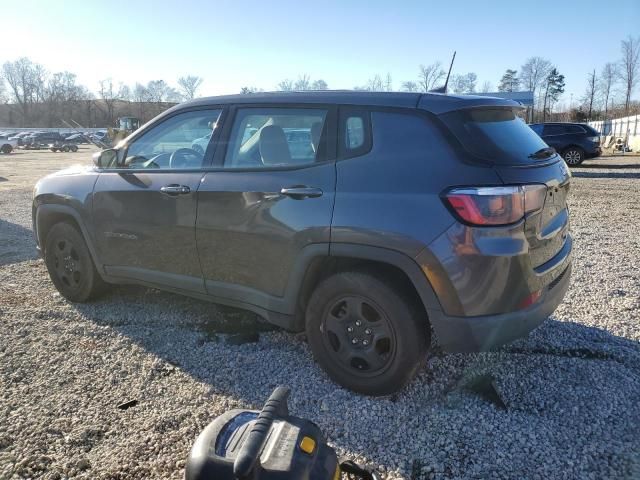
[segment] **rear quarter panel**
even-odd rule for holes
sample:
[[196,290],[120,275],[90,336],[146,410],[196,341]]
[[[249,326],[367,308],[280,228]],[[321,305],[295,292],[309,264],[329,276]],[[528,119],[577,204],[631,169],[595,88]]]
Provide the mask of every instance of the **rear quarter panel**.
[[432,116],[412,109],[390,109],[372,111],[373,144],[370,153],[357,157],[336,162],[337,174],[336,198],[332,226],[332,242],[338,242],[376,246],[396,250],[414,258],[433,240],[455,221],[439,196],[449,186],[487,184],[493,185],[502,183],[492,168],[479,164],[463,163],[459,150],[445,138],[445,133]]

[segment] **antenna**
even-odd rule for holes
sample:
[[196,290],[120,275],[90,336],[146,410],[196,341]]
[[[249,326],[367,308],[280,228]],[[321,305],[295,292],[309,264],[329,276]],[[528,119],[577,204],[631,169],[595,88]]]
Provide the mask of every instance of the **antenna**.
[[457,51],[454,51],[451,61],[450,65],[445,82],[445,84],[441,87],[439,87],[430,91],[430,92],[437,93],[442,93],[446,94],[447,92],[448,83],[456,55]]

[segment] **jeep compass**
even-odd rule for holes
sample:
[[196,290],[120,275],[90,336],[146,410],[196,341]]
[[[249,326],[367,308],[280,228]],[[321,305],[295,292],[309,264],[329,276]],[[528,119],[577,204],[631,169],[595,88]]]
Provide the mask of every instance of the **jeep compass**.
[[247,309],[288,330],[305,332],[315,359],[335,382],[358,392],[378,396],[397,391],[413,378],[434,342],[447,351],[468,352],[492,349],[525,335],[546,319],[562,300],[570,282],[572,242],[567,205],[570,175],[564,161],[519,118],[521,105],[505,99],[435,94],[326,91],[252,94],[198,99],[173,107],[141,127],[116,147],[95,154],[93,167],[68,169],[45,177],[36,184],[33,202],[33,223],[36,240],[54,285],[71,302],[85,302],[99,294],[109,284],[135,283]]

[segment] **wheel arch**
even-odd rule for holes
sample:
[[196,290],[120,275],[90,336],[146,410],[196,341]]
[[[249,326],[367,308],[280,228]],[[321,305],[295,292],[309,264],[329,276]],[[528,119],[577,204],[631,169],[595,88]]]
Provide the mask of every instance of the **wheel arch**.
[[572,143],[562,148],[561,153],[563,156],[564,154],[564,153],[573,148],[581,150],[584,154],[586,152],[585,148],[580,145],[576,143]]
[[412,258],[402,253],[386,248],[352,244],[331,243],[328,255],[321,255],[312,257],[303,271],[299,278],[292,278],[289,284],[295,291],[288,292],[288,296],[295,299],[295,313],[293,323],[293,330],[304,330],[306,306],[315,288],[322,280],[335,273],[343,271],[355,270],[375,273],[392,279],[394,285],[399,285],[406,294],[417,302],[417,306],[424,310],[425,316],[428,322],[429,310],[435,309],[440,311],[440,305],[434,291],[427,278],[418,265]]
[[53,225],[62,222],[66,222],[72,224],[82,235],[86,243],[95,266],[101,275],[103,275],[101,264],[99,263],[92,239],[86,226],[79,213],[71,207],[65,205],[51,204],[42,204],[37,207],[34,217],[34,234],[38,245],[43,255],[45,254],[45,248],[47,235]]

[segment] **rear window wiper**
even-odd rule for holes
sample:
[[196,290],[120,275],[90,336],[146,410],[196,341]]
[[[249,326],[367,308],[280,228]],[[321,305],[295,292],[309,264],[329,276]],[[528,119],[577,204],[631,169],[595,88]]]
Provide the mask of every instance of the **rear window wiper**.
[[543,159],[548,158],[552,156],[556,153],[556,150],[552,147],[545,147],[529,155],[528,154],[528,158],[537,159]]

